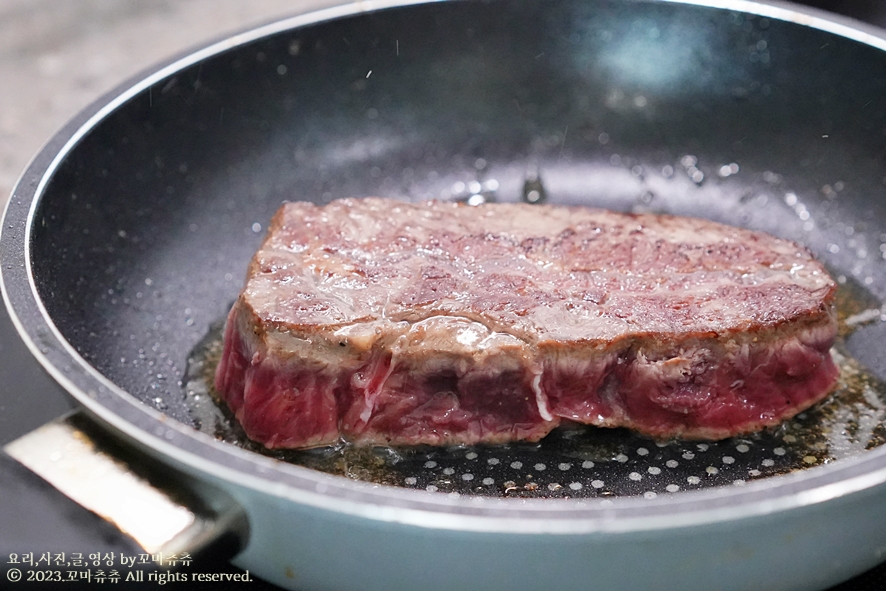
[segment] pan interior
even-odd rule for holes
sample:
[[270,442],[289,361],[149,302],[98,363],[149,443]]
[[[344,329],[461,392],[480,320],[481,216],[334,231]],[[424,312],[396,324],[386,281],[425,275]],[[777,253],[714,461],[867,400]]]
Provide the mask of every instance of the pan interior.
[[[430,450],[377,450],[363,453],[359,468],[349,455],[301,454],[303,463],[348,474],[403,486],[442,491],[537,496],[646,495],[737,483],[838,460],[882,442],[882,380],[886,372],[880,304],[886,291],[886,208],[883,159],[886,149],[886,57],[877,49],[823,32],[744,13],[671,3],[563,0],[547,3],[517,2],[443,2],[368,13],[286,31],[220,53],[171,74],[109,114],[68,154],[42,194],[32,220],[31,258],[37,290],[56,327],[84,360],[137,399],[190,426],[217,429],[193,402],[197,387],[187,361],[229,309],[271,216],[283,200],[382,195],[415,201],[428,198],[518,201],[535,190],[550,202],[699,216],[772,233],[807,245],[847,288],[844,380],[856,385],[829,410],[827,404],[772,433],[722,443],[656,443],[619,431],[561,431],[539,446]],[[823,435],[818,413],[838,417]]]

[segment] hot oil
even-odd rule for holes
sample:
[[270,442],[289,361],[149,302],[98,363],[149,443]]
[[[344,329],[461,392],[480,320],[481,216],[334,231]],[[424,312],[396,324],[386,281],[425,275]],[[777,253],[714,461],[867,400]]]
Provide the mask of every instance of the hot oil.
[[606,429],[574,425],[559,428],[537,444],[523,442],[492,446],[415,447],[407,448],[365,448],[344,444],[310,450],[270,450],[250,440],[212,389],[214,371],[222,351],[222,322],[216,323],[190,356],[185,380],[188,406],[199,429],[219,440],[293,464],[362,481],[449,493],[501,497],[577,497],[654,496],[717,486],[741,486],[747,482],[833,462],[879,446],[886,442],[886,384],[860,365],[846,350],[845,338],[862,323],[880,321],[878,301],[863,287],[846,281],[837,292],[839,337],[833,353],[842,373],[833,395],[778,427],[752,435],[713,442],[672,441],[657,442],[622,429]]

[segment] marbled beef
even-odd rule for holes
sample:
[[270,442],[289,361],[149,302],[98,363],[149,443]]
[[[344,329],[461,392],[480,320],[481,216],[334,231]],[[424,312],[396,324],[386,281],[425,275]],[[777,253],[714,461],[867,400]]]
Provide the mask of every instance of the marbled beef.
[[836,335],[833,280],[802,246],[769,235],[698,219],[660,215],[631,215],[587,208],[491,203],[476,207],[444,202],[413,203],[367,198],[335,201],[323,207],[303,202],[286,203],[274,217],[266,239],[252,261],[244,289],[226,321],[224,352],[216,373],[216,388],[251,438],[271,448],[311,447],[347,440],[361,444],[468,444],[540,439],[563,421],[632,429],[656,438],[719,439],[772,426],[821,400],[833,388],[838,372],[829,352]]

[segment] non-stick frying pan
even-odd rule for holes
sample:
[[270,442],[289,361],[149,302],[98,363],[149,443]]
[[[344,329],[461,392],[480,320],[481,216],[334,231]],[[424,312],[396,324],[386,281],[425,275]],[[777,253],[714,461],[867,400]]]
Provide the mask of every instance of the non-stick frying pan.
[[[84,407],[66,426],[99,432],[158,461],[179,488],[171,496],[199,506],[197,538],[231,532],[245,545],[235,562],[276,584],[307,589],[587,588],[592,589],[821,589],[881,562],[886,548],[886,452],[883,448],[886,364],[879,306],[886,288],[886,40],[878,30],[857,28],[779,3],[568,0],[545,2],[491,0],[426,3],[361,3],[295,18],[245,33],[161,67],[83,112],[50,141],[29,167],[11,197],[0,236],[4,297],[19,330],[41,363]],[[834,400],[771,433],[719,443],[654,442],[618,431],[561,432],[541,446],[320,452],[273,457],[256,452],[207,401],[199,379],[219,323],[241,287],[246,265],[275,209],[286,199],[321,201],[360,195],[565,203],[701,216],[767,231],[803,243],[825,261],[842,285],[844,382]],[[16,456],[33,459],[58,430],[48,429],[14,446]],[[333,453],[344,454],[334,475],[317,469]],[[341,470],[361,455],[372,469]]]

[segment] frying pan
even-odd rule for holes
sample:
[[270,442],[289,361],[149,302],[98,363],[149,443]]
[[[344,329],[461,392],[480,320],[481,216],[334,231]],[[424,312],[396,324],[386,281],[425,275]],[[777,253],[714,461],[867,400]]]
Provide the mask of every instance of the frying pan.
[[[310,589],[586,588],[591,589],[822,589],[880,563],[886,550],[886,452],[881,446],[879,379],[886,375],[879,307],[886,285],[882,244],[886,242],[886,40],[880,31],[776,2],[561,0],[549,2],[491,0],[426,3],[366,2],[299,16],[235,36],[160,67],[85,110],[59,132],[33,160],[10,197],[0,236],[3,295],[17,328],[40,363],[83,405],[81,413],[6,448],[55,483],[51,463],[74,441],[111,439],[111,454],[143,454],[142,481],[174,481],[168,499],[196,507],[188,544],[229,534],[241,541],[235,564],[283,587]],[[613,494],[564,494],[542,499],[483,494],[430,487],[416,475],[387,485],[324,472],[255,452],[225,432],[213,437],[194,402],[193,358],[237,295],[247,265],[273,212],[284,199],[320,201],[373,194],[408,198],[527,200],[696,215],[771,232],[807,245],[853,293],[841,353],[863,377],[865,404],[831,432],[807,466],[754,476],[748,469],[694,491],[683,473],[675,491],[638,486]],[[666,463],[664,453],[690,453],[678,443],[639,442],[631,435],[582,432],[578,438],[627,437],[596,453],[596,465],[653,482],[655,464],[638,465],[637,455]],[[790,456],[765,438],[790,436],[791,427],[732,445],[736,451],[703,460],[703,478],[729,472],[742,446]],[[458,449],[439,451],[466,463],[527,450]],[[59,429],[68,442],[51,449]]]

